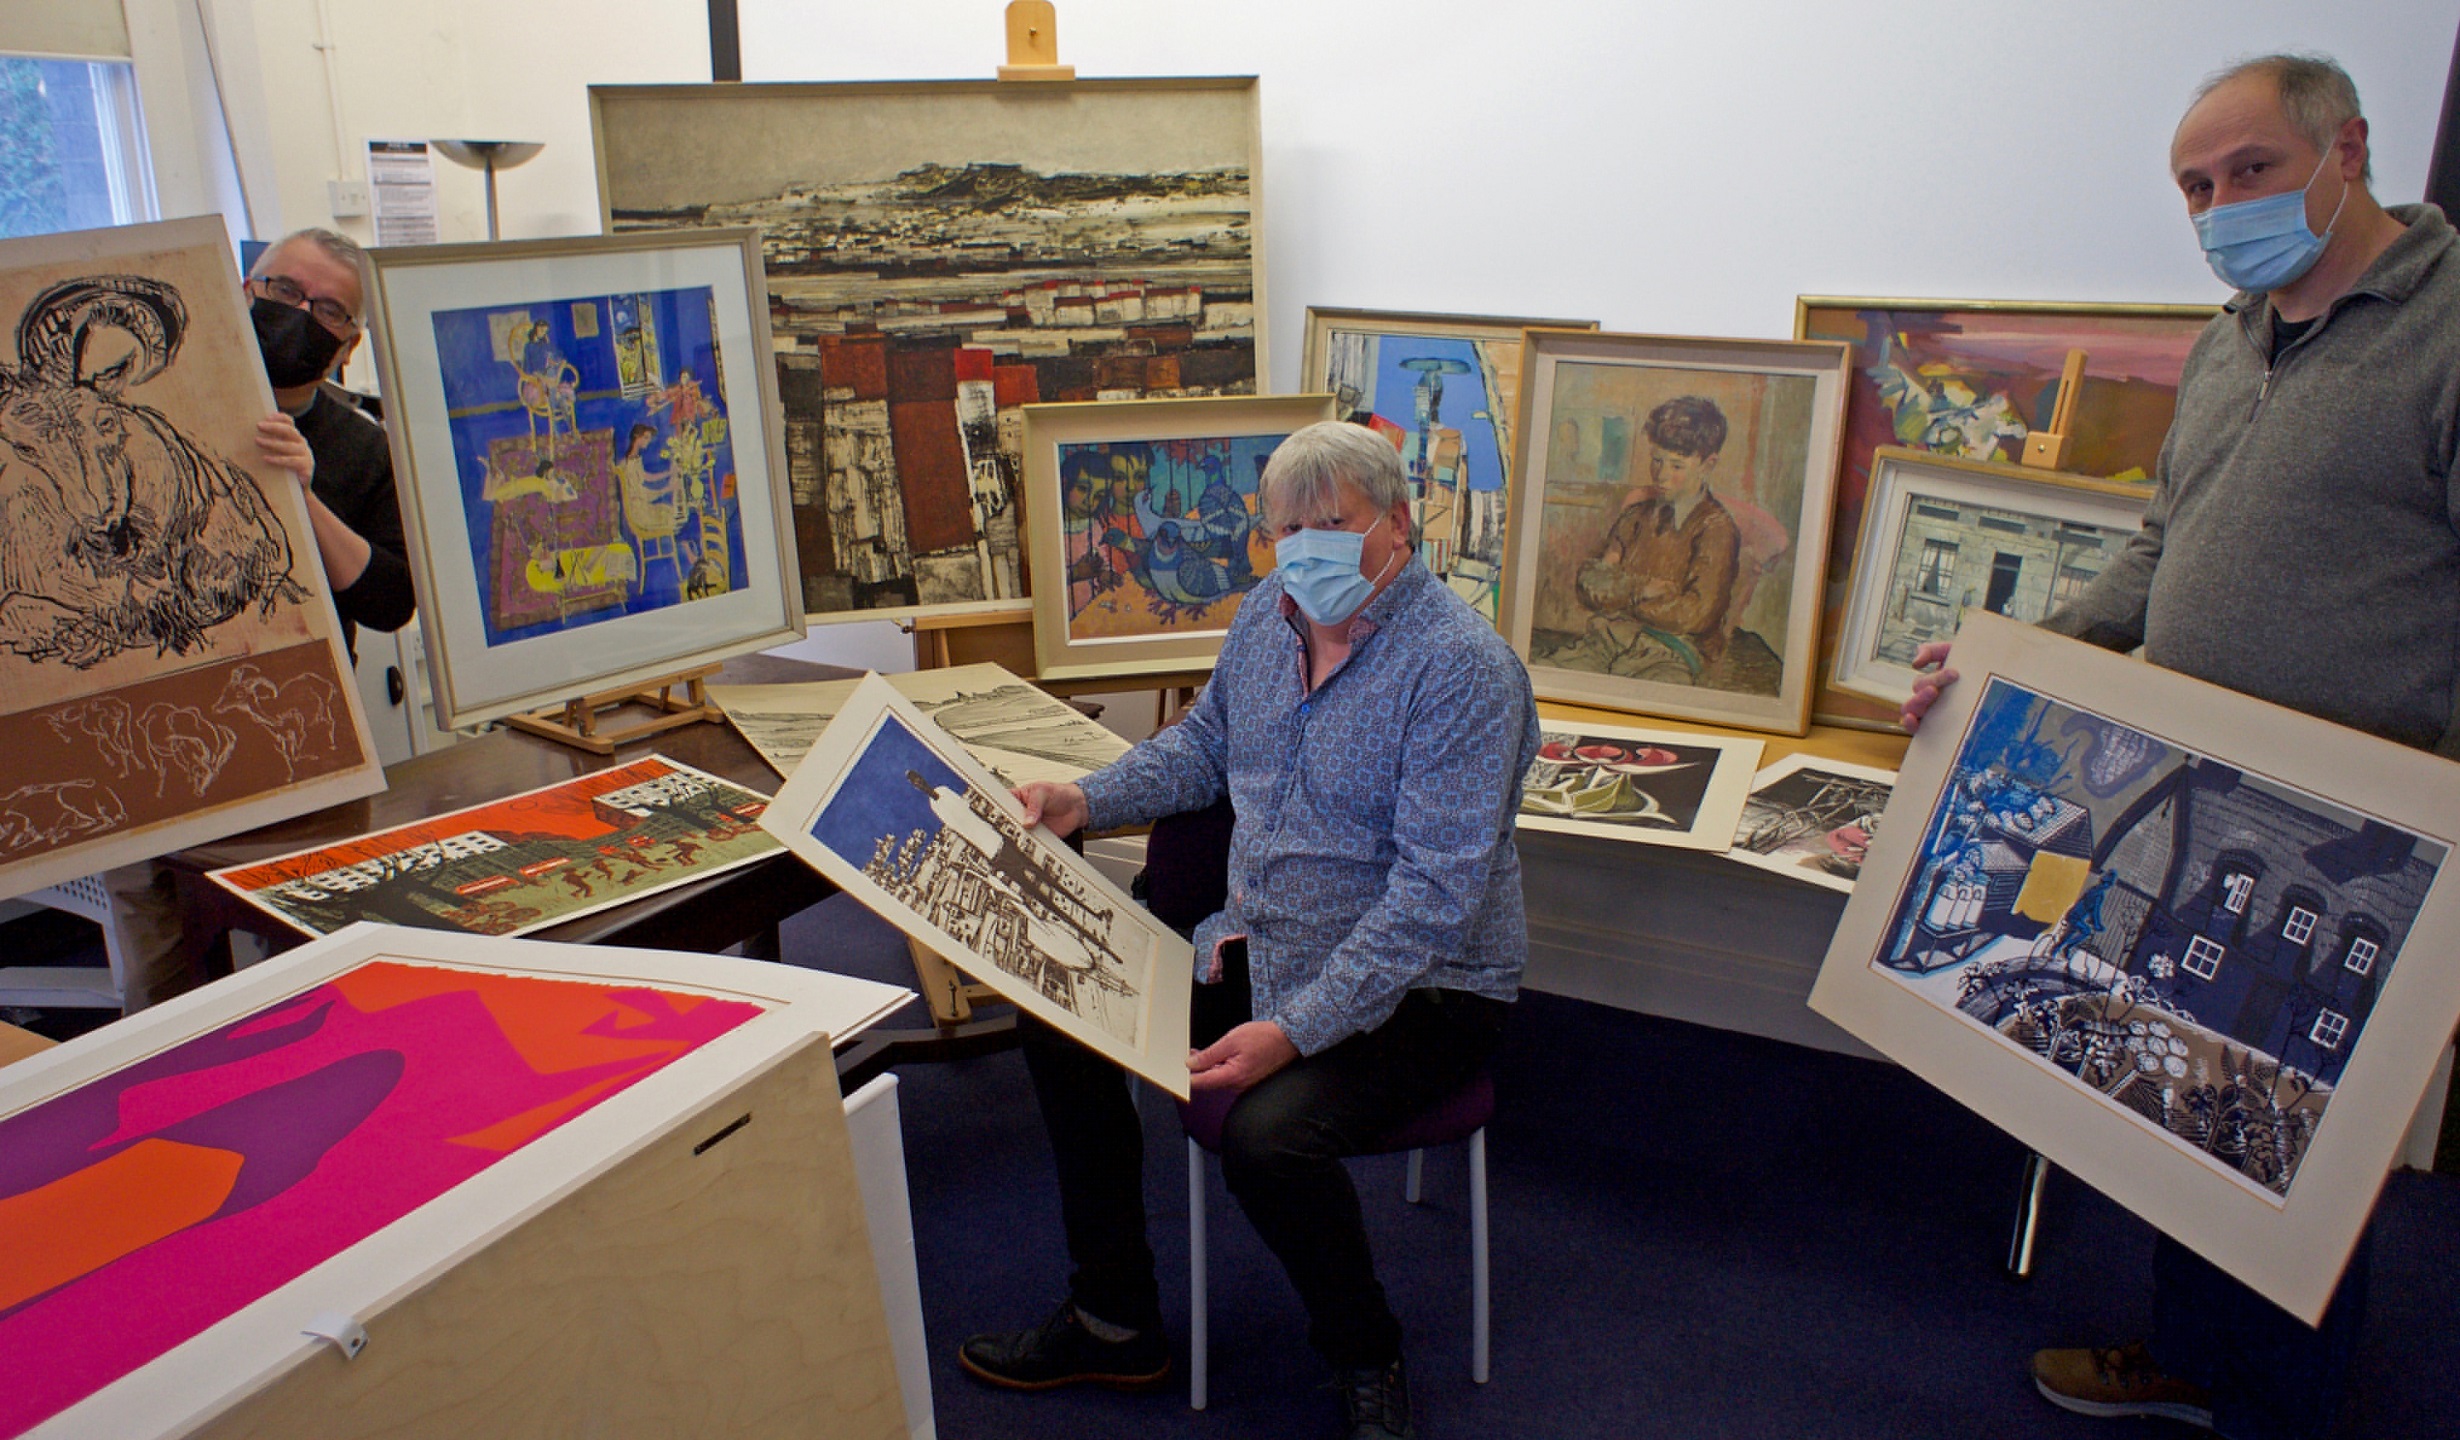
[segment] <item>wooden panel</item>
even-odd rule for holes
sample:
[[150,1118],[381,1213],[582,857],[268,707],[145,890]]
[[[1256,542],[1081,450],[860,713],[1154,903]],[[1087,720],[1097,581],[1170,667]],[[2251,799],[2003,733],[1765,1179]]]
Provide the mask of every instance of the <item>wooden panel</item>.
[[327,1346],[199,1432],[216,1440],[380,1437],[557,1436],[902,1437],[907,1429],[828,1042],[817,1036],[542,1214],[364,1323],[370,1342],[354,1361]]

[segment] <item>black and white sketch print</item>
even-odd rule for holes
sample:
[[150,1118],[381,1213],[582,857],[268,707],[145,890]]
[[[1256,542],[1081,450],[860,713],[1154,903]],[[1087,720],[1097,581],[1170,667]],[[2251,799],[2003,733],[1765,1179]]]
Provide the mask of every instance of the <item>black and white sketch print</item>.
[[125,392],[158,376],[176,362],[189,321],[177,288],[148,276],[104,274],[61,281],[34,295],[17,317],[15,369],[0,367],[0,646],[23,658],[86,669],[128,650],[182,655],[205,646],[209,632],[249,610],[305,601],[286,536],[258,486],[244,471],[200,447],[159,411],[125,398]]

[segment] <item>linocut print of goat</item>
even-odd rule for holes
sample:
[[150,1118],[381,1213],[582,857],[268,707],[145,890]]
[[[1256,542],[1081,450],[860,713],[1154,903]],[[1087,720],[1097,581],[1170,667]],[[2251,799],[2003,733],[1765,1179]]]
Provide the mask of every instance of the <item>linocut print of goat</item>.
[[209,648],[214,630],[253,608],[263,617],[309,596],[294,576],[291,546],[262,491],[246,472],[195,442],[162,413],[127,397],[176,362],[189,320],[177,288],[156,278],[104,274],[67,279],[38,292],[18,317],[15,369],[0,368],[0,649],[33,661],[88,668],[129,650],[181,656]]

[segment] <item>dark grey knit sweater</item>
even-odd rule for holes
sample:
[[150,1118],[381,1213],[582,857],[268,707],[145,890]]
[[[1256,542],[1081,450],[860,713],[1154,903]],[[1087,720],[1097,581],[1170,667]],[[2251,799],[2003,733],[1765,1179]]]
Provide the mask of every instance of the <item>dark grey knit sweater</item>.
[[2274,310],[2262,295],[2238,294],[2201,334],[2188,360],[2142,534],[2047,628],[2117,650],[2142,644],[2149,662],[2394,740],[2460,759],[2460,485],[2453,468],[2460,437],[2460,257],[2453,227],[2430,205],[2391,207],[2407,229],[2310,329],[2271,358]]

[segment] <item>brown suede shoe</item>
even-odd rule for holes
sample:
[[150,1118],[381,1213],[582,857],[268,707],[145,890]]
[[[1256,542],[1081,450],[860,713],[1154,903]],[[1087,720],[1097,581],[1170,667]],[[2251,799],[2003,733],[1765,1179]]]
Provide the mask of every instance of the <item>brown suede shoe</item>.
[[2033,1354],[2031,1368],[2037,1389],[2052,1403],[2073,1412],[2098,1417],[2157,1416],[2208,1429],[2213,1424],[2209,1391],[2162,1373],[2141,1341],[2114,1348],[2043,1349]]

